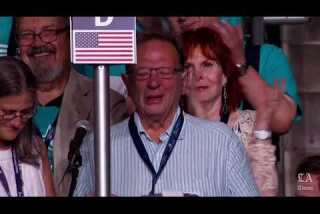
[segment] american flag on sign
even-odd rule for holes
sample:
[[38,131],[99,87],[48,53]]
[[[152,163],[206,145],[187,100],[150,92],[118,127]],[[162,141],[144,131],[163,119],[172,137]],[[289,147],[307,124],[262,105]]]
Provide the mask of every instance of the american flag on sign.
[[133,30],[105,30],[101,31],[96,31],[88,32],[74,31],[74,52],[73,61],[74,63],[103,64],[118,64],[135,63],[134,55],[135,47],[135,34]]

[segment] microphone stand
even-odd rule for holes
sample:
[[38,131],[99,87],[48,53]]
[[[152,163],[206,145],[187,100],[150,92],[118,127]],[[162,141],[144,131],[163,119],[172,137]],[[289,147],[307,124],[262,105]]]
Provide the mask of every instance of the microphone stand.
[[99,65],[95,67],[94,77],[95,97],[95,139],[95,176],[95,186],[96,196],[100,196],[103,197],[111,195],[110,180],[110,126],[109,95],[109,71],[107,65]]

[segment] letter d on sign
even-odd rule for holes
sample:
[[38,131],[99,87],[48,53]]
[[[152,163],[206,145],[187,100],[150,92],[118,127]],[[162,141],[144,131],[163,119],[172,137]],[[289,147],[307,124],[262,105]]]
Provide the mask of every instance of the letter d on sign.
[[111,24],[113,20],[113,17],[111,16],[107,18],[106,21],[102,21],[101,18],[102,17],[95,17],[95,26],[107,26]]

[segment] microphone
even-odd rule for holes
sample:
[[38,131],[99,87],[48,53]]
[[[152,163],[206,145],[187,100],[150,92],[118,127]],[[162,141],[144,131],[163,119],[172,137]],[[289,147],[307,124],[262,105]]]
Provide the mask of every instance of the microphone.
[[73,138],[70,143],[69,151],[68,156],[68,160],[71,161],[76,151],[77,150],[79,149],[83,140],[83,139],[86,135],[91,129],[90,123],[86,120],[81,120],[76,123],[77,130],[76,128],[75,134]]
[[65,173],[70,172],[72,177],[68,196],[72,196],[74,191],[76,187],[78,174],[79,174],[79,168],[82,164],[82,158],[80,152],[80,147],[83,140],[83,139],[90,130],[91,129],[90,124],[87,120],[81,120],[77,122],[76,126],[77,128],[74,136],[70,143],[68,155],[68,159],[69,163]]

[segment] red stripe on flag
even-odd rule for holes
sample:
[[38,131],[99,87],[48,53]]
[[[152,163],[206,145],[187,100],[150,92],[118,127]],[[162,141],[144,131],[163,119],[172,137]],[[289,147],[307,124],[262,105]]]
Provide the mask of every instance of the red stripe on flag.
[[103,39],[101,38],[106,39],[132,39],[132,37],[123,37],[109,36],[99,36],[99,40],[100,38]]
[[123,35],[132,35],[132,32],[100,32],[97,34],[102,35],[118,35],[116,34]]

